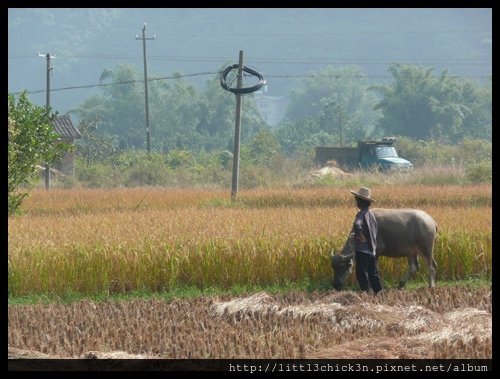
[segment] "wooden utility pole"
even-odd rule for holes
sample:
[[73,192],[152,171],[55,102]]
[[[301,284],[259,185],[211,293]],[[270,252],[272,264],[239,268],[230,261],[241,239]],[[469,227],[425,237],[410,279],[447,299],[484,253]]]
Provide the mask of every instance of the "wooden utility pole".
[[337,107],[338,111],[338,120],[340,131],[340,147],[343,147],[342,134],[342,116],[341,111],[342,113],[342,108],[339,104]]
[[[234,202],[237,198],[238,189],[239,171],[240,142],[241,109],[242,109],[242,94],[236,94],[236,109],[235,128],[235,132],[233,158],[232,183],[231,198]],[[239,61],[237,83],[237,87],[239,90],[242,86],[243,60],[243,52],[241,49],[239,52]]]
[[[46,57],[46,108],[48,112],[50,108],[50,72],[53,68],[51,65],[51,58],[55,58],[55,56],[53,56],[49,53],[45,54],[46,55],[38,53],[38,55],[42,57]],[[50,185],[50,168],[48,163],[46,163],[45,166],[45,189],[49,191]]]
[[151,151],[151,133],[149,117],[148,89],[147,65],[146,52],[146,40],[153,40],[157,37],[154,34],[153,37],[146,38],[145,34],[146,26],[145,22],[142,31],[142,37],[136,36],[136,40],[143,40],[143,49],[144,71],[144,76],[145,98],[145,102],[146,124],[147,150],[149,154]]

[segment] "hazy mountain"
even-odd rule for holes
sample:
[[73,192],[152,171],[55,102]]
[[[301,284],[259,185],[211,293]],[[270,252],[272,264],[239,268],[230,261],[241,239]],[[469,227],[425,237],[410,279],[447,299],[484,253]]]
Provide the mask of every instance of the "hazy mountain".
[[[294,85],[298,75],[322,69],[327,63],[336,66],[359,65],[374,82],[382,82],[388,79],[387,68],[391,62],[402,62],[434,67],[436,75],[446,68],[452,74],[471,77],[479,80],[492,73],[492,9],[451,8],[435,9],[402,8],[394,9],[372,8],[368,9],[220,8],[182,9],[177,8],[147,9],[108,9],[50,8],[34,9],[10,8],[8,12],[8,91],[13,92],[24,90],[45,90],[46,76],[46,60],[36,52],[55,54],[51,82],[52,89],[98,83],[101,72],[120,63],[132,63],[142,73],[143,65],[142,41],[136,40],[135,35],[141,35],[144,22],[147,22],[146,37],[156,34],[156,39],[147,41],[148,65],[149,76],[164,77],[175,73],[194,74],[217,71],[222,67],[237,62],[239,49],[244,51],[246,64],[262,72],[267,79],[269,95],[283,95]],[[53,108],[63,113],[101,89],[95,88],[53,91],[50,98]],[[201,85],[215,74],[194,76],[186,79]],[[30,96],[34,103],[45,105],[45,92]]]

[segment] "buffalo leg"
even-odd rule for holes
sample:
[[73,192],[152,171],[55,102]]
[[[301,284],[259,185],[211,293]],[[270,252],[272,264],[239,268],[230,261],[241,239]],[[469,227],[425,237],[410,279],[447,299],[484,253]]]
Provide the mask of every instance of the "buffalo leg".
[[408,261],[408,269],[406,273],[405,273],[398,286],[398,289],[404,288],[407,282],[415,273],[418,270],[419,266],[417,255],[409,255],[407,259]]
[[424,256],[425,258],[428,266],[429,274],[429,287],[432,288],[435,286],[435,280],[436,276],[437,264],[432,255],[426,255]]

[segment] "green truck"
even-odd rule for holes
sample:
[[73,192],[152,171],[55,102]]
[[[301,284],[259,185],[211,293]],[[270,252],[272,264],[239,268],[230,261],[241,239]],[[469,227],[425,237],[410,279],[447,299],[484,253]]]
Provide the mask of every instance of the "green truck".
[[343,169],[351,170],[360,168],[365,169],[370,169],[375,168],[381,171],[388,171],[396,169],[409,169],[413,168],[413,164],[407,160],[400,157],[394,145],[395,141],[395,137],[385,137],[378,141],[362,140],[358,141],[357,147],[334,147],[318,146],[315,150],[315,162],[324,167],[328,161],[335,161],[338,166]]

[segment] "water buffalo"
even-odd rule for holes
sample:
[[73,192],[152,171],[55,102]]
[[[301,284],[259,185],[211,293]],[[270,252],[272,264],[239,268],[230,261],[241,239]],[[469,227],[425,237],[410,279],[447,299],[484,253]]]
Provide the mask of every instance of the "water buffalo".
[[[434,242],[437,234],[437,225],[433,218],[422,210],[408,209],[371,209],[378,223],[376,256],[399,257],[407,257],[409,267],[400,282],[397,288],[403,288],[408,280],[412,277],[419,267],[417,258],[419,253],[425,259],[429,270],[429,287],[434,287],[437,264],[433,257]],[[333,287],[337,290],[342,289],[347,273],[351,272],[354,259],[354,237],[351,233],[339,255],[332,254],[332,267],[334,271]]]

